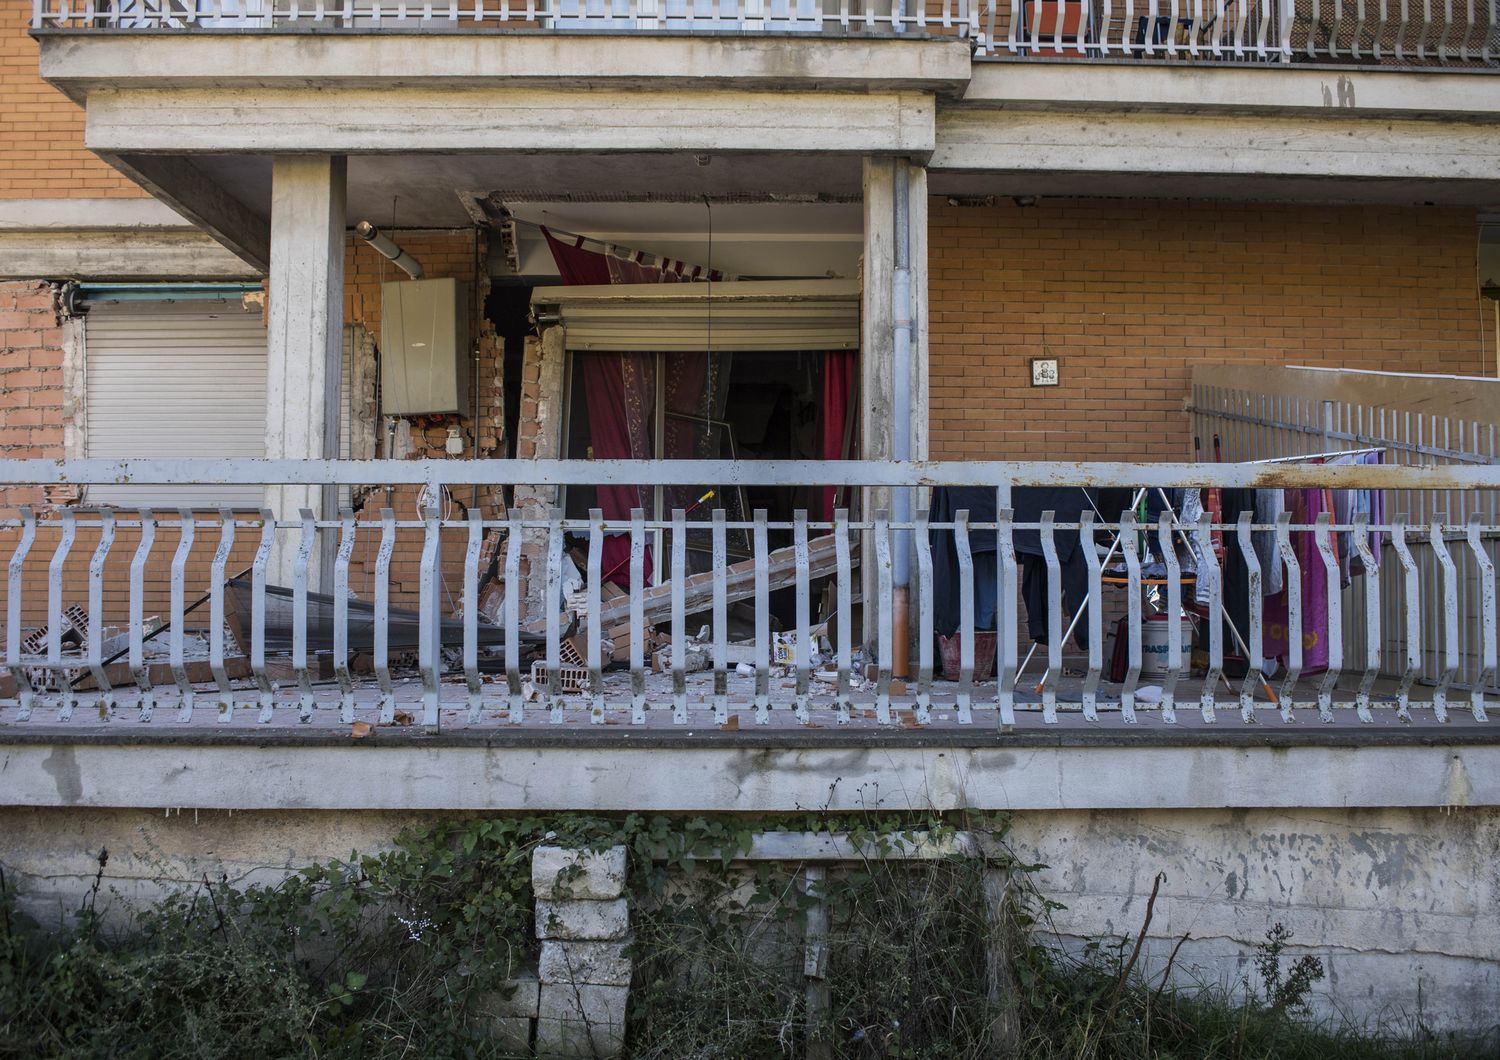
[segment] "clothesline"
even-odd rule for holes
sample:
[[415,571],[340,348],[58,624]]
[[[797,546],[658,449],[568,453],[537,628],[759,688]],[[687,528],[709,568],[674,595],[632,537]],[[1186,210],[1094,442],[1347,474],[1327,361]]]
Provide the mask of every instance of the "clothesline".
[[1372,453],[1384,453],[1388,448],[1384,446],[1376,446],[1360,448],[1290,456],[1275,458],[1268,458],[1239,462],[1247,464],[1266,464],[1296,462],[1317,459],[1328,459],[1347,456],[1357,456]]

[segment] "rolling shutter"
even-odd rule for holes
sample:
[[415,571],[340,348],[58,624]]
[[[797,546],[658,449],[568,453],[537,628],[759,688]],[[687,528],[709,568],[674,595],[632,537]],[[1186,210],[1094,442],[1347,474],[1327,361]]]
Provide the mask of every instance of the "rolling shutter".
[[858,349],[860,333],[858,285],[847,281],[741,282],[707,283],[538,288],[533,295],[533,305],[554,308],[565,330],[565,346],[571,350],[638,351],[654,352],[719,350],[743,352],[801,350]]
[[[262,457],[264,453],[266,369],[266,331],[258,311],[246,311],[238,300],[131,303],[97,305],[85,317],[86,453],[95,458],[162,457]],[[264,496],[260,485],[203,487],[97,486],[89,488],[89,502],[98,504],[260,508]]]

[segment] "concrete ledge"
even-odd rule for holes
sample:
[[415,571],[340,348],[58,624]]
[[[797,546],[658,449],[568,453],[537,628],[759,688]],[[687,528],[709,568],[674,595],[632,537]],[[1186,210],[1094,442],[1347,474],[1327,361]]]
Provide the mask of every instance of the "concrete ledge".
[[1451,807],[1500,805],[1500,742],[1473,744],[1248,747],[1219,745],[965,746],[928,741],[927,745],[825,743],[822,747],[706,746],[687,748],[613,740],[580,740],[552,746],[433,745],[227,744],[143,744],[17,741],[7,732],[0,743],[0,806],[165,807],[244,810],[689,811],[777,812],[826,807],[828,811],[953,809],[1010,810],[1307,807]]
[[1116,63],[1040,62],[1030,59],[1023,61],[977,61],[962,101],[964,108],[1055,109],[1089,109],[1266,115],[1297,113],[1301,116],[1416,118],[1438,117],[1500,122],[1499,83],[1493,70],[1412,71],[1290,66],[1279,64],[1198,66],[1177,61],[1158,65],[1135,60]]
[[347,87],[310,91],[306,88],[113,88],[89,94],[84,142],[100,154],[123,155],[305,152],[338,154],[505,151],[622,152],[641,151],[794,152],[927,155],[933,148],[934,100],[928,94],[705,89],[653,90],[520,88],[508,87]]
[[755,35],[533,34],[472,30],[459,33],[343,33],[207,34],[39,32],[41,75],[79,102],[97,87],[221,87],[255,85],[313,88],[407,85],[479,86],[496,84],[626,88],[709,87],[961,92],[969,77],[971,45],[957,38],[918,40]]
[[930,165],[934,176],[944,172],[1029,173],[1043,171],[1058,175],[1105,172],[1120,176],[1170,177],[1178,175],[1229,176],[1251,181],[1261,177],[1335,178],[1346,181],[1402,179],[1497,184],[1494,160],[1500,153],[1500,125],[1488,122],[1377,121],[1332,111],[1326,116],[1275,117],[1134,113],[1116,108],[1111,111],[1071,110],[1049,112],[983,109],[941,112],[937,119],[937,144]]
[[0,200],[0,233],[15,230],[34,232],[69,232],[103,230],[177,229],[195,231],[192,224],[165,204],[151,198],[100,198]]
[[171,279],[194,280],[223,279],[259,279],[259,272],[208,235],[180,222],[181,227],[140,227],[62,230],[50,227],[31,231],[0,227],[0,278],[123,280]]

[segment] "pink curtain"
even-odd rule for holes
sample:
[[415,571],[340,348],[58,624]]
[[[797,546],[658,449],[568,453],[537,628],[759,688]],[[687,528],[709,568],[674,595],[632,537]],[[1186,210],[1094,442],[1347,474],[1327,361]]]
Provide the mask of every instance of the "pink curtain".
[[[856,350],[836,350],[825,352],[823,360],[822,395],[821,458],[827,460],[842,460],[848,455],[846,446],[853,441],[846,438],[846,424],[856,363]],[[822,489],[821,516],[823,520],[832,520],[839,490],[835,487],[829,486]]]

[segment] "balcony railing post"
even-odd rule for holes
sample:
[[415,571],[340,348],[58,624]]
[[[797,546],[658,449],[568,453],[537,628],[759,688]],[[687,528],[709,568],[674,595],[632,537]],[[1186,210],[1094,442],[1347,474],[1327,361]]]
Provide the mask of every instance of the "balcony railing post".
[[1497,641],[1497,596],[1495,564],[1490,558],[1482,537],[1480,513],[1475,512],[1470,515],[1466,530],[1466,535],[1477,574],[1481,622],[1479,671],[1473,685],[1471,702],[1473,715],[1477,721],[1486,721],[1485,687],[1494,681],[1500,666],[1496,656],[1500,654],[1500,645]]
[[[252,614],[250,660],[251,670],[259,692],[260,711],[257,719],[259,723],[269,723],[273,718],[275,686],[267,674],[265,647],[266,633],[266,595],[267,569],[276,541],[277,521],[271,509],[264,507],[261,511],[261,536],[252,566]],[[382,635],[378,630],[383,627],[377,618],[377,638]]]
[[89,619],[87,664],[93,677],[97,694],[98,715],[101,721],[112,720],[115,702],[114,692],[103,665],[103,586],[105,566],[115,538],[115,513],[109,509],[99,511],[100,525],[100,538],[90,562],[89,573],[88,607]]
[[232,721],[233,703],[232,688],[225,664],[225,617],[224,594],[228,560],[235,540],[235,519],[232,509],[221,507],[219,541],[211,564],[210,601],[210,667],[219,695],[218,712],[221,718]]
[[333,669],[340,688],[340,700],[341,720],[347,724],[355,720],[354,686],[350,671],[349,648],[349,569],[357,531],[353,509],[345,507],[340,511],[340,534],[333,572]]
[[154,514],[149,508],[140,508],[139,541],[131,563],[129,578],[130,615],[129,620],[129,664],[139,692],[139,716],[141,721],[150,721],[154,707],[154,693],[149,671],[144,661],[144,568],[154,544],[156,529]]

